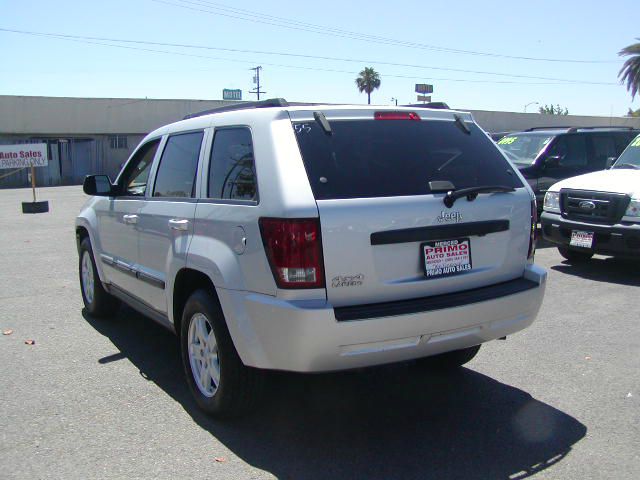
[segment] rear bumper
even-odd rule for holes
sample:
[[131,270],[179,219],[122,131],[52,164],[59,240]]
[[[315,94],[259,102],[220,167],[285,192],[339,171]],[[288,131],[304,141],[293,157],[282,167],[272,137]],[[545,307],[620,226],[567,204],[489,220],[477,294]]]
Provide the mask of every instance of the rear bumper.
[[[626,224],[602,225],[566,220],[559,214],[544,212],[541,218],[542,232],[545,239],[560,246],[571,248],[577,251],[587,251],[599,254],[633,258],[640,258],[640,224]],[[576,247],[570,247],[571,233],[574,230],[594,232],[594,240],[592,249]]]
[[472,346],[514,333],[530,325],[537,314],[543,299],[546,283],[546,271],[535,265],[528,265],[523,278],[533,283],[529,288],[518,292],[459,306],[450,306],[422,312],[338,322],[334,309],[324,301],[288,301],[269,296],[237,291],[219,290],[218,293],[232,338],[241,358],[246,365],[260,368],[304,372],[315,372],[348,369],[409,360]]

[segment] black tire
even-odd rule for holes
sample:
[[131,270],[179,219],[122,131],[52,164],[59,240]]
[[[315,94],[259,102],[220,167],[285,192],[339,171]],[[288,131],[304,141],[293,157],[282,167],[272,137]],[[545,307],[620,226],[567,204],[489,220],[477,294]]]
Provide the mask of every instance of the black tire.
[[[117,311],[120,305],[119,300],[114,297],[105,290],[97,271],[95,263],[95,258],[91,246],[90,239],[87,237],[82,240],[80,245],[79,258],[79,274],[80,288],[86,311],[91,315],[95,317],[112,317]],[[93,295],[85,291],[85,288],[89,288],[83,280],[83,260],[87,253],[87,259],[90,263],[93,281]]]
[[452,370],[460,367],[472,360],[477,354],[480,349],[481,345],[477,345],[467,348],[448,352],[424,358],[418,359],[416,363],[421,367],[433,370],[444,370],[442,371]]
[[26,214],[30,214],[43,213],[49,212],[49,205],[48,201],[39,201],[37,202],[22,202],[22,212]]
[[[201,289],[194,292],[187,301],[183,310],[180,335],[180,350],[186,379],[190,389],[199,407],[208,414],[219,418],[237,416],[251,410],[261,396],[264,383],[264,372],[244,365],[239,357],[228,330],[223,313],[216,297],[206,290]],[[219,369],[219,382],[211,396],[205,395],[196,382],[196,374],[193,368],[202,368],[203,362],[193,360],[200,366],[192,367],[189,351],[191,322],[197,321],[198,314],[203,314],[207,321],[207,334],[213,329],[218,352],[216,360],[209,356],[208,365],[215,361]]]
[[585,262],[589,260],[593,257],[593,253],[574,250],[570,249],[567,247],[558,247],[558,252],[559,250],[560,255],[570,262],[575,263]]

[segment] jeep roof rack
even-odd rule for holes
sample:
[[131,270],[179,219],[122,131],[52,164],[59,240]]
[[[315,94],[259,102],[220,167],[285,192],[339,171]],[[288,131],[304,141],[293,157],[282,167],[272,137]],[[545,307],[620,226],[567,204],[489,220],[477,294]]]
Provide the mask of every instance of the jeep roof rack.
[[223,106],[199,112],[186,115],[183,119],[189,119],[211,114],[240,110],[257,108],[280,107],[287,107],[292,105],[283,98],[275,98],[261,101],[249,102],[245,102]]

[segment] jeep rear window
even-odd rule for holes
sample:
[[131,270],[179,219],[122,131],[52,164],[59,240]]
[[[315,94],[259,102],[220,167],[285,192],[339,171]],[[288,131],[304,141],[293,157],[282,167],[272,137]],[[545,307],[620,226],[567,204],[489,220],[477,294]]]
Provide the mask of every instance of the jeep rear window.
[[431,193],[428,182],[438,180],[449,181],[458,189],[482,185],[501,185],[518,188],[523,186],[510,165],[500,153],[496,146],[475,124],[465,123],[471,133],[466,133],[452,121],[370,120],[330,120],[331,134],[327,134],[319,123],[313,121],[292,123],[313,193],[318,200],[423,195]]

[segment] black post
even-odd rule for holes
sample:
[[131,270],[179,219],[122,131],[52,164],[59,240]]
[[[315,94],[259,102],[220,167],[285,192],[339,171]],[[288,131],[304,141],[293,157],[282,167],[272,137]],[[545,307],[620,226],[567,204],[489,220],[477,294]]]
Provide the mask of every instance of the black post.
[[256,69],[256,76],[257,90],[257,99],[259,102],[260,98],[260,81],[259,72],[261,68],[259,65]]

